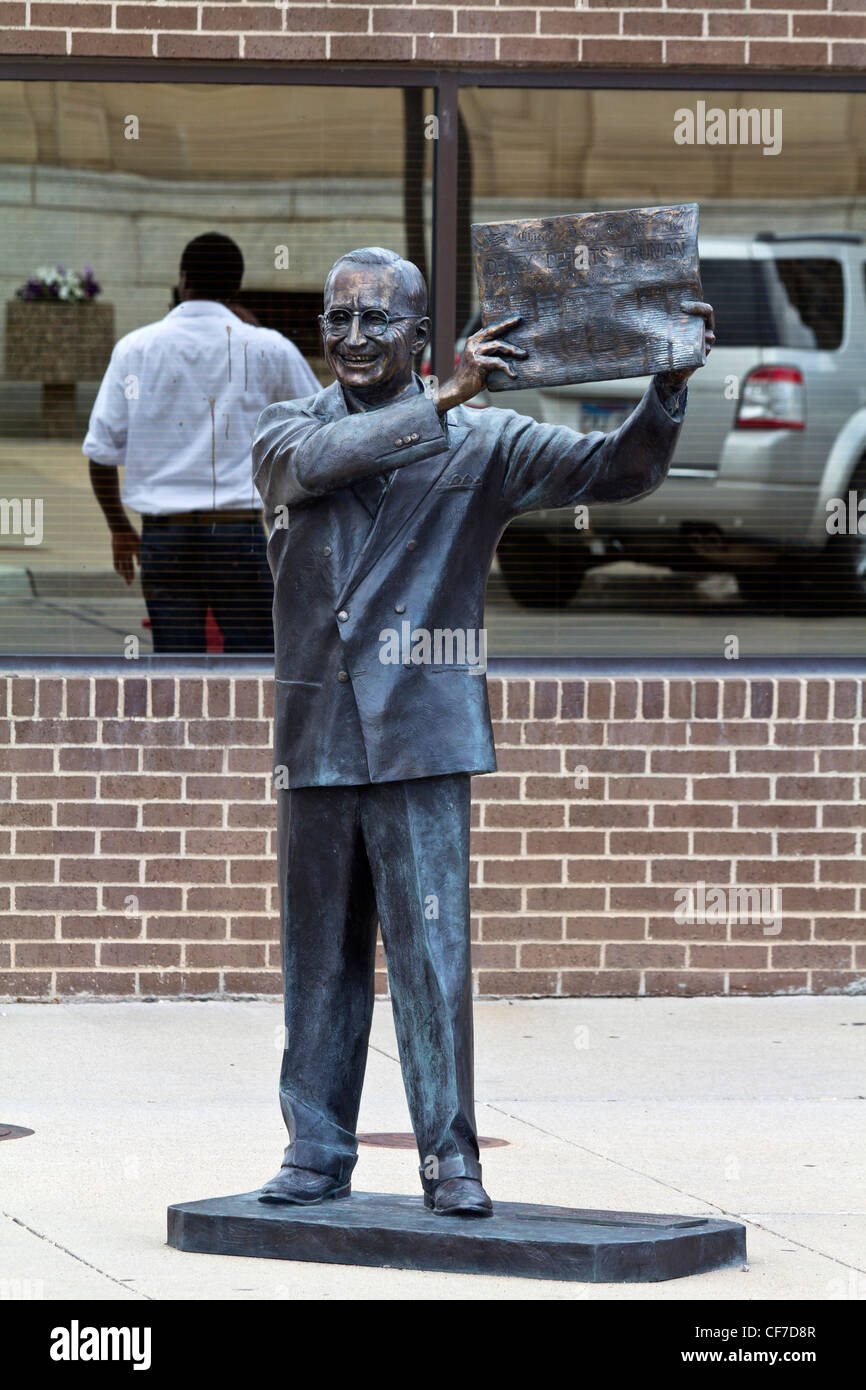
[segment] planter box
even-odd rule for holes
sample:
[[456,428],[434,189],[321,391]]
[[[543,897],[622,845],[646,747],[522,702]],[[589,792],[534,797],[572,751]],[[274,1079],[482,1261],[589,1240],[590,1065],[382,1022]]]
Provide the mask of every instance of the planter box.
[[5,371],[8,379],[38,381],[47,385],[70,384],[84,380],[100,380],[107,366],[115,342],[113,304],[91,302],[68,303],[45,301],[25,301],[16,299],[6,303],[6,330]]

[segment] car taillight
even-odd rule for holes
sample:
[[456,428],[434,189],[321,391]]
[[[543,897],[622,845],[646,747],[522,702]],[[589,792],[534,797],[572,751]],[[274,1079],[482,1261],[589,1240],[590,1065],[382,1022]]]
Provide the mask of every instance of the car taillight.
[[752,370],[744,381],[735,423],[735,428],[764,429],[784,429],[803,430],[805,426],[802,372],[795,368],[780,366],[764,366]]

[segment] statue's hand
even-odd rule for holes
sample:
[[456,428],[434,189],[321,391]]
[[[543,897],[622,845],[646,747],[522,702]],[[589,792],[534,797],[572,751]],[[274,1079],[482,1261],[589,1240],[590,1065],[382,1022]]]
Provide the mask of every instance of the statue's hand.
[[494,369],[501,369],[514,378],[516,374],[507,357],[527,357],[525,350],[502,340],[498,335],[510,331],[522,318],[518,315],[499,322],[477,332],[468,338],[462,355],[452,376],[438,388],[434,395],[438,411],[445,411],[474,397],[484,386],[488,373]]
[[[706,302],[688,300],[680,303],[681,310],[688,314],[702,317],[705,322],[705,340],[706,356],[708,356],[715,342],[714,325],[714,311],[712,306]],[[681,369],[657,373],[657,377],[669,391],[674,392],[680,388],[698,367],[690,367]]]

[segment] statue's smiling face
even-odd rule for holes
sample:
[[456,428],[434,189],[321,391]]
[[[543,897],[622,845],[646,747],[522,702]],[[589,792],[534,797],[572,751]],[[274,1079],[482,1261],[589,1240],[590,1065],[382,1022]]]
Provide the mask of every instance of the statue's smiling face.
[[[330,283],[320,323],[327,362],[340,384],[358,393],[386,397],[403,390],[411,380],[413,355],[423,349],[429,335],[429,318],[419,316],[398,267],[354,265],[348,263],[337,269]],[[400,320],[390,323],[380,335],[366,330],[362,316],[369,310]],[[336,315],[341,322],[331,327],[330,315]]]

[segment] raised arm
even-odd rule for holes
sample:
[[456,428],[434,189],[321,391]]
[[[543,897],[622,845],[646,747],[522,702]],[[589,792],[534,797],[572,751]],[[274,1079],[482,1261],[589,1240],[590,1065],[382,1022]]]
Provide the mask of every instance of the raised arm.
[[280,504],[295,506],[307,504],[356,480],[423,460],[448,450],[447,426],[443,423],[432,400],[419,391],[417,397],[375,410],[327,421],[310,411],[294,409],[287,401],[270,406],[260,415],[252,448],[254,481],[266,507],[272,509]]

